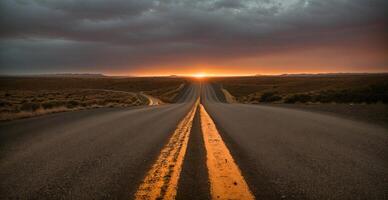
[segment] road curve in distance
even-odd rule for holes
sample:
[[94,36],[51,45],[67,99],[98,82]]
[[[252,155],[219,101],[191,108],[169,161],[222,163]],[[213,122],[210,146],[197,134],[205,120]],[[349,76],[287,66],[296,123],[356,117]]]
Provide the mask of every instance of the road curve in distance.
[[39,117],[0,123],[0,199],[130,199],[133,195],[144,176],[175,129],[180,120],[187,114],[192,107],[199,94],[199,85],[191,85],[181,98],[180,103],[148,107],[138,107],[126,109],[100,109],[53,114]]

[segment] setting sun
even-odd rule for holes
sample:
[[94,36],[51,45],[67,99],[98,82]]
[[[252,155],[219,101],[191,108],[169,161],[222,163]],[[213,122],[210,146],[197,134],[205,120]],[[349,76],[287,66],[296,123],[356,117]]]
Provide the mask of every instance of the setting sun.
[[203,78],[207,76],[207,74],[203,73],[199,73],[191,75],[196,78],[200,78],[199,79]]

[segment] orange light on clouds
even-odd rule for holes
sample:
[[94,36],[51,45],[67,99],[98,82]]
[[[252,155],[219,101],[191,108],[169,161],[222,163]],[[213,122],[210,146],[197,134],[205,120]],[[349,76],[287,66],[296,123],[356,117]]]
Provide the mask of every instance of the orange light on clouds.
[[331,45],[316,47],[312,47],[308,49],[294,49],[291,51],[284,51],[258,56],[249,56],[231,59],[227,58],[217,58],[216,60],[188,62],[183,65],[179,61],[161,65],[140,67],[136,69],[128,70],[107,71],[102,73],[110,75],[154,76],[169,76],[173,75],[197,78],[236,76],[273,75],[286,74],[313,73],[339,73],[343,72],[358,73],[375,73],[388,72],[387,57],[388,49],[375,45],[369,46],[365,44],[359,44],[351,48],[347,45],[339,46]]

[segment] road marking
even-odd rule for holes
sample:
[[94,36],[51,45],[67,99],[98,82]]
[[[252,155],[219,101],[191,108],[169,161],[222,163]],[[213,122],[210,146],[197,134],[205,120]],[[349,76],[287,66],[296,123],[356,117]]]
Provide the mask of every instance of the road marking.
[[233,159],[228,149],[224,143],[220,135],[217,130],[215,125],[213,121],[206,111],[201,103],[200,107],[201,127],[205,144],[207,155],[207,166],[209,175],[210,183],[210,190],[212,199],[242,199],[246,200],[255,199],[250,190],[246,182],[243,177],[239,168]]
[[184,118],[178,125],[176,129],[166,145],[162,150],[158,158],[150,170],[147,174],[142,183],[139,187],[135,195],[135,199],[139,200],[162,199],[175,199],[177,188],[179,178],[183,162],[187,147],[187,145],[193,122],[194,117],[199,103],[198,99],[195,104],[188,114]]

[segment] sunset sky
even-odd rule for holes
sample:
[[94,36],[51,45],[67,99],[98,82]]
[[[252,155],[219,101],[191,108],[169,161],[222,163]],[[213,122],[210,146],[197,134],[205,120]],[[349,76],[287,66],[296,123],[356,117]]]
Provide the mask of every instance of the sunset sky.
[[388,17],[388,0],[382,0],[155,0],[0,0],[0,21],[2,29],[0,33],[0,74],[82,73],[102,73],[110,75],[168,75],[173,74],[242,75],[298,73],[353,72],[388,72]]

